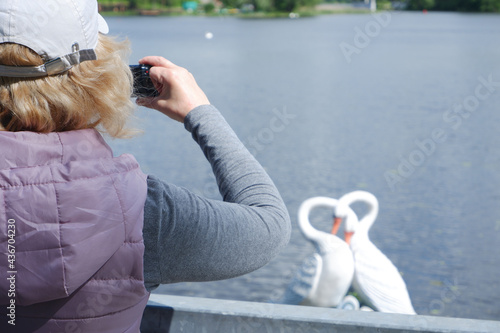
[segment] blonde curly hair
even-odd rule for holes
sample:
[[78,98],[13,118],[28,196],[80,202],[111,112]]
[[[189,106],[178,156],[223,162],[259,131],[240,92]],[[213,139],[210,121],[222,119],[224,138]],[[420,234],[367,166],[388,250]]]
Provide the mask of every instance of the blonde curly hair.
[[[125,128],[126,122],[131,115],[135,107],[130,98],[132,90],[133,79],[127,60],[130,50],[129,41],[119,41],[109,36],[99,35],[99,41],[96,51],[99,60],[83,62],[63,74],[38,78],[20,78],[0,77],[0,130],[13,131],[32,131],[41,133],[58,132],[90,128],[94,128],[113,137],[126,137],[134,132]],[[37,66],[43,64],[42,58],[30,49],[18,44],[7,43],[0,45],[0,64],[12,66]]]

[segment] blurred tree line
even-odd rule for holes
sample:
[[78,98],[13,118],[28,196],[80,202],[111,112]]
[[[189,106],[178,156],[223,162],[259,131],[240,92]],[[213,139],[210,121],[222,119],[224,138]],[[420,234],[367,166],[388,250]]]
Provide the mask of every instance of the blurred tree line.
[[422,10],[453,11],[476,12],[500,12],[500,0],[408,0],[407,9],[412,10]]
[[[500,0],[406,0],[408,10],[425,10],[452,11],[479,12],[500,12]],[[291,12],[300,8],[307,7],[312,7],[319,3],[333,0],[220,0],[225,8],[241,8],[244,6],[252,5],[256,11],[269,12],[277,11],[280,12]],[[171,7],[180,7],[184,0],[98,0],[99,4],[107,7],[119,5],[129,10],[160,8]],[[345,0],[336,0],[340,2]]]
[[240,8],[241,6],[250,4],[253,5],[256,11],[260,11],[267,12],[271,11],[290,12],[302,7],[312,7],[322,2],[322,0],[221,0],[225,7],[232,8]]
[[108,10],[112,8],[124,8],[127,10],[150,9],[157,8],[174,7],[178,7],[182,5],[182,0],[98,0],[98,3],[106,9]]
[[[267,12],[272,11],[289,12],[302,7],[312,7],[322,2],[322,0],[221,0],[225,8],[240,8],[245,5],[252,5],[256,11],[262,11]],[[126,1],[112,0],[98,0],[98,3],[107,8],[121,4],[125,6],[127,10],[149,9],[153,8],[174,7],[181,6],[183,0],[130,0]]]

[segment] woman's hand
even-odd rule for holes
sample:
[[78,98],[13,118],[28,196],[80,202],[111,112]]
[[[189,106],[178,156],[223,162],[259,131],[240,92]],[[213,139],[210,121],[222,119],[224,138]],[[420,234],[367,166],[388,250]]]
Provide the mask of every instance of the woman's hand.
[[157,97],[147,97],[138,98],[135,102],[139,105],[155,109],[175,120],[182,122],[189,112],[198,106],[210,103],[205,94],[197,84],[192,74],[185,69],[174,64],[163,57],[153,56],[149,56],[140,60],[139,63],[153,66],[150,71],[150,76],[159,94]]

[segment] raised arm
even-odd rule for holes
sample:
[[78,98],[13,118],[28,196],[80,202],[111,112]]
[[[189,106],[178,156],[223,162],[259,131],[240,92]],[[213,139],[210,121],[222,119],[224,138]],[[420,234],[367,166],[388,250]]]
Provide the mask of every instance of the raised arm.
[[145,256],[145,279],[147,286],[151,288],[158,284],[188,281],[206,281],[230,278],[250,272],[263,266],[276,256],[287,243],[290,236],[290,219],[286,208],[274,184],[260,165],[244,146],[221,115],[213,106],[204,104],[197,106],[182,119],[186,128],[201,148],[211,165],[224,201],[206,199],[187,190],[164,182],[153,176],[148,176],[148,196],[145,207],[145,217],[144,236],[146,251]]

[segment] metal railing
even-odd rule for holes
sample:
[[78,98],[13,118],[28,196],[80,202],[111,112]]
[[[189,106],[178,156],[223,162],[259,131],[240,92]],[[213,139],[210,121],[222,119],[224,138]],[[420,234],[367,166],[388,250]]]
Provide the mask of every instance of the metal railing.
[[144,314],[141,329],[142,333],[192,332],[219,333],[244,332],[273,332],[314,333],[318,332],[341,333],[367,332],[388,333],[424,332],[455,333],[469,332],[478,333],[500,333],[500,322],[492,321],[444,317],[394,314],[374,312],[353,311],[314,307],[213,299],[152,294]]

